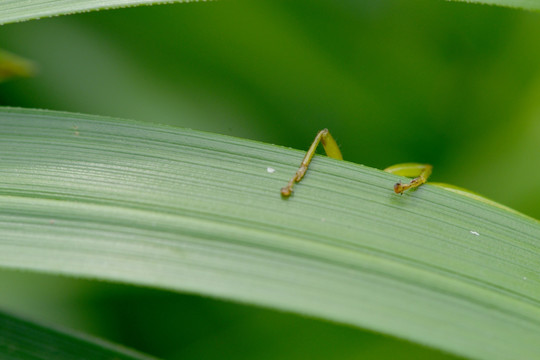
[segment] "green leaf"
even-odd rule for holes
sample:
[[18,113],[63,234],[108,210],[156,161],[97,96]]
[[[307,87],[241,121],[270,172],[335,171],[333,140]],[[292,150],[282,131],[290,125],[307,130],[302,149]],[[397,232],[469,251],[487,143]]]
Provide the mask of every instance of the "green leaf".
[[27,360],[44,359],[49,360],[98,359],[133,360],[154,359],[131,350],[80,334],[52,328],[36,324],[8,314],[0,312],[0,358],[6,360]]
[[401,196],[393,193],[392,187],[399,177],[357,164],[316,155],[308,173],[289,200],[281,199],[279,190],[295,172],[305,152],[236,138],[188,130],[84,115],[30,110],[0,109],[0,266],[4,267],[109,280],[206,295],[288,311],[375,330],[471,358],[490,359],[531,359],[540,357],[540,222],[483,201],[428,184]]
[[142,5],[163,4],[168,3],[198,1],[199,0],[57,0],[53,1],[47,0],[0,0],[0,24],[3,24],[54,16],[84,12],[96,10],[135,6]]
[[518,8],[528,10],[540,10],[540,1],[534,0],[453,0],[455,1],[471,3],[476,3],[492,5],[496,5],[510,7]]

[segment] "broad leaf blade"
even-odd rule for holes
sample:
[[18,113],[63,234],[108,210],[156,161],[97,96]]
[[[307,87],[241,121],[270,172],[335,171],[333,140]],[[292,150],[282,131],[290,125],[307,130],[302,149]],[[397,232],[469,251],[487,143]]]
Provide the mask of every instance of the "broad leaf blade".
[[531,358],[539,357],[540,319],[540,226],[537,221],[490,204],[428,184],[401,196],[394,194],[391,187],[399,178],[379,170],[318,156],[290,199],[282,200],[278,191],[296,170],[304,152],[219,135],[76,114],[5,109],[0,112],[0,266],[103,279],[197,293],[295,312],[376,330],[469,357],[489,359]]
[[0,24],[3,24],[54,16],[85,12],[94,10],[118,8],[123,7],[181,2],[188,2],[193,0],[57,0],[53,1],[47,0],[0,0]]
[[30,360],[43,359],[50,360],[97,359],[102,360],[106,359],[125,360],[150,360],[155,359],[135,352],[94,338],[64,330],[60,330],[33,323],[6,313],[0,312],[0,358],[4,360]]

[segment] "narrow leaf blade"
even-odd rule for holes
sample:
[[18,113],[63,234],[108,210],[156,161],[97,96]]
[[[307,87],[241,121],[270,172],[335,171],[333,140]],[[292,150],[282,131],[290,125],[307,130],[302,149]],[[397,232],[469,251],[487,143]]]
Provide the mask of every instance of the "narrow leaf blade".
[[18,0],[2,0],[0,3],[0,24],[4,24],[54,16],[71,14],[97,10],[146,5],[171,3],[180,2],[190,2],[190,0],[94,0],[57,0],[53,1],[47,0],[28,0],[24,1]]
[[471,3],[475,3],[501,6],[510,7],[527,10],[533,10],[537,11],[540,10],[540,2],[533,0],[453,0],[455,1]]

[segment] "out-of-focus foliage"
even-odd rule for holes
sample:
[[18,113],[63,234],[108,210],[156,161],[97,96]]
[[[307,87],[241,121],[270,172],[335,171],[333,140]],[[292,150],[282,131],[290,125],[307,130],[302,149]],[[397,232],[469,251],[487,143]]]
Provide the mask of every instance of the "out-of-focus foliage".
[[38,359],[59,360],[86,359],[142,360],[155,360],[155,359],[85,336],[80,334],[36,324],[0,311],[0,353],[5,360],[34,360]]
[[26,77],[31,76],[34,72],[34,68],[32,64],[27,60],[26,60],[8,52],[0,50],[0,83],[8,79],[16,77]]
[[[134,8],[86,14],[1,26],[0,39],[3,48],[33,60],[41,69],[37,76],[4,83],[0,85],[0,104],[71,111],[138,119],[212,131],[306,149],[318,129],[330,127],[347,160],[381,168],[402,161],[428,162],[434,165],[433,179],[467,188],[540,219],[540,67],[540,14],[511,9],[436,0],[408,1],[371,1],[285,0],[256,2],[241,0]],[[45,279],[30,276],[21,278],[5,272],[3,283],[21,291],[2,292],[0,300],[26,311],[90,331],[150,353],[171,358],[212,352],[224,353],[240,346],[249,354],[269,352],[267,358],[286,358],[280,355],[313,350],[313,357],[327,358],[337,348],[345,349],[341,358],[367,356],[373,348],[402,349],[403,358],[421,358],[411,346],[380,337],[309,320],[176,295],[65,281],[52,290],[44,287]],[[151,309],[173,306],[177,315],[159,319],[166,338],[144,332],[146,326],[153,328],[159,315]],[[191,321],[194,327],[177,336],[178,322],[203,317],[205,322]],[[141,309],[144,320],[131,315]],[[166,348],[176,340],[179,347]]]

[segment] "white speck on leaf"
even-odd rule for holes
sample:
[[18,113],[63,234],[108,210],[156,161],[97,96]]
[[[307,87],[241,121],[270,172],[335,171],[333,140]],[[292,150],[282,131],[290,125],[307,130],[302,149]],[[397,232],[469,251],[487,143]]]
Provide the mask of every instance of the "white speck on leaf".
[[267,172],[272,174],[273,173],[275,172],[275,169],[270,167],[267,167]]
[[523,277],[523,280],[527,280],[527,277]]
[[478,232],[474,231],[471,230],[470,233],[474,235],[479,236],[480,234]]

